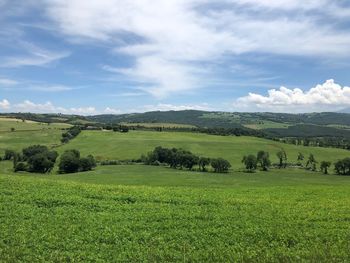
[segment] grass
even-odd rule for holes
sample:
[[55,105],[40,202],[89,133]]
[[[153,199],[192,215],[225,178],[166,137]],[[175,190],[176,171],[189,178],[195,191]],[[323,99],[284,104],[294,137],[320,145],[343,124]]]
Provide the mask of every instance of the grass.
[[157,146],[172,147],[179,147],[190,150],[199,155],[211,157],[222,157],[228,159],[232,164],[234,169],[240,169],[242,166],[241,161],[243,156],[247,154],[256,154],[257,151],[262,150],[269,151],[273,162],[277,162],[276,152],[283,148],[287,153],[290,162],[296,162],[298,152],[302,152],[307,157],[310,153],[314,154],[317,161],[328,160],[333,162],[341,158],[349,156],[349,151],[333,148],[307,147],[285,144],[269,140],[252,137],[219,136],[182,132],[159,132],[131,131],[128,133],[110,132],[90,131],[83,131],[79,136],[66,145],[58,149],[62,152],[67,149],[75,148],[80,150],[83,155],[94,154],[97,159],[128,159],[139,158],[142,153],[147,153]]
[[[83,155],[92,154],[102,159],[127,159],[136,158],[159,145],[170,147],[181,147],[209,157],[224,157],[232,162],[234,168],[227,174],[202,173],[159,167],[138,165],[100,166],[90,172],[62,175],[53,173],[46,175],[23,173],[13,174],[11,161],[0,161],[0,262],[7,262],[304,262],[350,262],[350,177],[327,175],[298,169],[272,170],[268,172],[243,173],[240,161],[244,154],[255,153],[261,149],[269,151],[273,160],[277,162],[275,153],[282,148],[286,150],[290,161],[295,161],[299,151],[306,155],[313,153],[318,161],[327,160],[333,161],[348,156],[350,152],[338,149],[302,147],[251,137],[217,136],[189,133],[131,131],[127,133],[97,131],[83,131],[79,136],[63,146],[54,148],[60,152],[74,148],[79,149]],[[62,131],[55,129],[36,131],[0,132],[0,151],[6,148],[19,150],[26,146],[39,143],[51,146],[59,143]]]
[[53,129],[57,129],[68,128],[72,126],[70,124],[62,123],[50,123],[49,125],[46,123],[37,122],[26,120],[23,122],[22,120],[11,118],[0,118],[0,132],[4,132],[11,131],[11,128],[14,128],[16,132],[17,131],[31,131],[36,130]]
[[58,262],[67,261],[84,262],[88,261],[107,262],[288,262],[302,261],[323,262],[345,262],[350,260],[349,211],[350,201],[349,197],[350,191],[349,185],[334,185],[266,186],[262,187],[244,186],[217,188],[131,186],[112,186],[56,181],[33,177],[0,175],[0,258],[5,262]]
[[48,147],[52,147],[60,144],[60,140],[62,131],[57,129],[41,129],[43,130],[31,131],[26,131],[4,132],[0,132],[0,154],[2,155],[6,149],[10,149],[20,151],[24,148],[28,146],[36,144],[47,145]]

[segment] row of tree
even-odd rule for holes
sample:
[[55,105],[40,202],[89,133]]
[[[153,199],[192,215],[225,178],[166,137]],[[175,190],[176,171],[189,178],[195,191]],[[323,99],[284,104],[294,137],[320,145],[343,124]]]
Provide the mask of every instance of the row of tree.
[[210,164],[214,171],[220,173],[227,172],[232,165],[226,160],[222,158],[215,158],[201,157],[196,155],[189,151],[183,149],[173,148],[164,148],[158,145],[153,151],[149,152],[146,156],[142,154],[141,158],[142,162],[148,165],[159,165],[163,164],[168,165],[172,168],[176,168],[192,170],[195,165],[198,165],[199,171],[207,171],[207,168]]
[[[12,150],[5,150],[5,154],[3,160],[13,160],[13,167],[15,172],[24,171],[35,173],[47,173],[51,172],[55,165],[58,155],[57,151],[49,150],[46,146],[38,145],[34,145],[23,149],[22,152],[16,152]],[[60,158],[59,167],[59,173],[72,173],[80,171],[88,171],[93,169],[96,165],[96,161],[92,155],[85,157],[80,157],[80,152],[77,150],[68,150],[63,153]]]
[[67,143],[72,139],[79,135],[81,131],[81,128],[78,126],[74,126],[70,128],[65,132],[63,133],[62,134],[61,142],[63,143]]

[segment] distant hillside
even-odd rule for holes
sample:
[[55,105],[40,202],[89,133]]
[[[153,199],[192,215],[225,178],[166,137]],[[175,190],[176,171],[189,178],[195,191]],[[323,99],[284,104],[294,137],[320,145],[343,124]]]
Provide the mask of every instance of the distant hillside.
[[246,124],[264,124],[264,122],[269,122],[285,124],[305,124],[328,125],[350,125],[350,115],[345,113],[335,113],[331,112],[327,113],[288,114],[284,113],[240,113],[236,112],[232,113],[228,112],[211,112],[191,110],[186,110],[184,111],[158,111],[142,113],[115,115],[99,115],[87,117],[91,121],[106,123],[118,123],[122,122],[139,123],[177,123],[194,125],[200,127],[215,127],[232,128]]
[[105,115],[85,116],[73,115],[51,114],[16,113],[4,114],[0,114],[1,117],[7,117],[30,120],[41,122],[59,122],[72,124],[91,125],[98,125],[133,124],[142,126],[143,123],[149,127],[158,125],[166,126],[166,124],[179,125],[183,127],[190,126],[194,126],[200,128],[213,128],[232,129],[239,128],[252,131],[257,129],[269,137],[335,137],[350,138],[350,114],[333,112],[298,114],[274,113],[265,112],[261,113],[221,112],[212,112],[192,110],[185,110],[183,111],[157,111],[142,113],[138,113],[115,115]]

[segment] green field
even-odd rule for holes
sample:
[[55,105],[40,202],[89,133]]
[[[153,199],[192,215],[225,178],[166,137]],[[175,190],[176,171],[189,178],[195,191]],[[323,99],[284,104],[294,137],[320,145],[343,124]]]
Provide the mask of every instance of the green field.
[[23,121],[18,119],[10,118],[0,118],[0,132],[12,131],[11,130],[11,128],[13,128],[17,131],[31,131],[35,130],[52,129],[59,129],[68,128],[72,126],[71,124],[61,123],[49,123],[51,124],[46,123],[36,122],[27,120]]
[[334,148],[308,147],[290,145],[269,140],[252,137],[218,136],[184,132],[157,132],[131,131],[128,133],[123,133],[107,131],[103,132],[97,131],[83,131],[78,137],[59,149],[61,152],[67,149],[75,148],[80,150],[83,155],[94,154],[97,159],[128,159],[139,158],[142,153],[145,154],[157,146],[183,148],[191,151],[199,155],[211,157],[222,157],[228,159],[236,170],[242,167],[241,160],[244,155],[249,154],[256,154],[257,151],[262,150],[269,151],[273,162],[277,162],[276,152],[283,148],[287,152],[290,162],[296,162],[298,152],[302,152],[307,157],[309,153],[313,153],[318,161],[327,160],[334,161],[349,156],[349,151]]
[[[126,133],[103,131],[84,131],[76,138],[62,146],[54,147],[61,153],[67,149],[79,149],[83,155],[92,154],[101,159],[134,159],[160,145],[166,147],[181,147],[203,156],[227,158],[234,165],[228,174],[205,173],[136,164],[132,165],[98,166],[94,171],[62,175],[55,173],[46,175],[12,172],[12,162],[0,161],[0,262],[304,262],[350,262],[350,177],[330,175],[298,169],[273,169],[268,172],[244,173],[241,161],[243,154],[255,153],[259,150],[269,150],[273,162],[277,161],[275,153],[282,148],[286,150],[290,162],[296,162],[297,153],[301,152],[306,156],[312,152],[318,161],[327,160],[333,161],[350,155],[348,150],[296,146],[252,137],[217,136],[191,133],[133,131]],[[37,131],[0,132],[0,150],[7,148],[18,150],[32,144],[58,145],[62,131],[55,129],[45,129]]]

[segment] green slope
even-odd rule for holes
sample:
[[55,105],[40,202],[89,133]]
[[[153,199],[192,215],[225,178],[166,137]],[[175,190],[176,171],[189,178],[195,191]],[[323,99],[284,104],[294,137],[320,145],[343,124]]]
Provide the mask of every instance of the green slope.
[[219,136],[181,132],[156,132],[130,131],[129,133],[90,131],[83,131],[78,137],[74,139],[68,144],[58,149],[61,152],[67,149],[75,148],[80,150],[83,155],[93,154],[99,159],[118,159],[123,160],[137,158],[151,150],[156,146],[173,147],[179,147],[190,150],[199,155],[211,157],[222,157],[227,159],[233,164],[235,169],[240,168],[242,157],[247,154],[256,154],[257,151],[262,150],[269,151],[273,161],[277,162],[276,152],[284,148],[288,155],[290,162],[296,162],[298,152],[302,152],[306,156],[312,152],[318,161],[327,160],[334,161],[346,157],[350,155],[349,151],[332,148],[310,147],[296,146],[288,144],[284,144],[270,140],[262,139],[253,137]]

